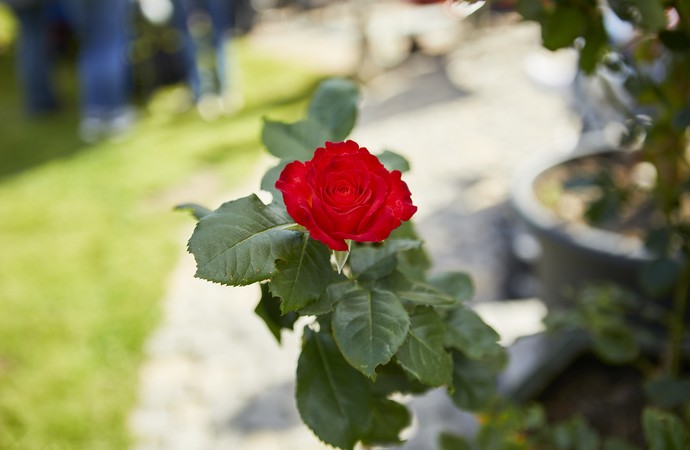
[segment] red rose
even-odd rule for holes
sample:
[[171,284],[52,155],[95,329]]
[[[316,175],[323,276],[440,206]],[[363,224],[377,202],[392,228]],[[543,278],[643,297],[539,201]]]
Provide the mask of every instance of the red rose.
[[312,237],[324,243],[332,250],[346,251],[348,247],[345,239],[360,242],[377,242],[386,239],[402,222],[410,219],[417,209],[412,203],[411,194],[405,182],[401,181],[401,172],[396,170],[389,172],[373,154],[353,141],[336,143],[326,142],[324,148],[317,148],[312,159],[304,163],[297,161],[288,164],[282,172],[275,187],[282,192],[287,211],[296,222],[306,228]]

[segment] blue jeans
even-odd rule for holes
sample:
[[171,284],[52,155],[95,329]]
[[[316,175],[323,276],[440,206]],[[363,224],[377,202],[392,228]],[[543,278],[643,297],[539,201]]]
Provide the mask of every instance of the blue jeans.
[[[193,95],[196,100],[205,94],[221,94],[227,91],[227,46],[232,33],[233,21],[233,0],[172,0],[173,10],[172,24],[181,31],[184,37],[184,50],[185,59],[189,72],[188,79]],[[195,17],[200,17],[204,20],[209,20],[212,30],[211,35],[205,35],[195,27]]]
[[18,37],[17,68],[23,94],[23,98],[26,110],[33,115],[53,111],[59,106],[55,91],[53,76],[53,64],[54,56],[49,41],[50,37],[49,33],[51,18],[51,12],[46,4],[39,4],[35,6],[16,8],[15,12],[20,25],[20,32]]
[[118,114],[129,102],[131,84],[130,67],[127,58],[127,49],[129,38],[129,29],[130,9],[129,0],[57,0],[63,7],[68,20],[74,29],[79,41],[78,70],[79,74],[82,117],[94,117],[107,119],[114,114]]
[[127,60],[129,0],[45,0],[33,6],[15,8],[20,25],[18,44],[18,69],[23,86],[26,105],[30,113],[38,113],[57,108],[57,102],[53,81],[53,57],[50,39],[50,27],[54,14],[62,15],[77,35],[79,43],[78,67],[82,117],[108,118],[119,113],[129,103],[130,73]]

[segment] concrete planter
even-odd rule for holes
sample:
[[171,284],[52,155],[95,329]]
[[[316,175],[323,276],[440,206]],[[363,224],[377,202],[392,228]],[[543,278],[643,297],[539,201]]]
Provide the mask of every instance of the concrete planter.
[[615,152],[610,148],[600,148],[584,152],[579,152],[575,155],[538,157],[529,161],[519,168],[513,181],[511,199],[513,208],[526,230],[527,238],[536,243],[533,264],[539,283],[539,295],[548,307],[567,307],[572,301],[568,293],[589,283],[606,281],[613,282],[637,292],[643,292],[639,279],[639,272],[643,264],[651,260],[651,255],[644,247],[641,240],[612,232],[564,221],[558,218],[541,203],[535,194],[534,185],[538,176],[554,166],[588,155]]

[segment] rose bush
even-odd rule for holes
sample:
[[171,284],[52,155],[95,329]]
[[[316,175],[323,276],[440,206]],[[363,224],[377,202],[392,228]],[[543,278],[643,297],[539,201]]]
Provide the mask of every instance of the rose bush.
[[339,78],[322,82],[311,101],[306,118],[293,124],[266,120],[261,138],[269,152],[281,160],[263,179],[260,187],[274,195],[269,205],[253,195],[225,203],[213,211],[197,205],[183,205],[178,208],[192,211],[198,222],[187,246],[197,262],[196,277],[233,286],[260,283],[261,295],[256,311],[279,341],[283,330],[293,330],[296,323],[305,323],[296,376],[296,404],[303,422],[323,441],[342,449],[352,449],[358,441],[367,445],[400,443],[400,432],[411,424],[410,413],[398,394],[420,394],[434,387],[445,387],[455,404],[466,410],[486,410],[495,398],[496,378],[505,361],[505,351],[498,343],[498,335],[465,302],[474,294],[471,280],[465,273],[430,273],[430,262],[410,220],[416,210],[406,184],[400,178],[409,166],[402,157],[386,150],[375,156],[354,142],[345,140],[355,122],[358,98],[357,85]]
[[[265,147],[281,161],[266,173],[260,187],[274,196],[269,204],[252,195],[225,203],[213,211],[191,203],[178,208],[191,211],[198,221],[187,247],[196,260],[198,278],[233,286],[260,283],[260,298],[255,311],[280,343],[284,331],[302,332],[302,347],[296,369],[296,405],[303,422],[324,442],[343,449],[353,449],[358,442],[365,446],[399,444],[401,433],[413,422],[405,399],[439,387],[445,388],[455,405],[464,410],[481,412],[481,426],[470,445],[464,436],[443,433],[439,440],[439,449],[518,450],[538,449],[559,450],[630,450],[636,447],[614,440],[604,440],[579,417],[554,426],[547,421],[541,408],[511,408],[509,400],[496,394],[498,376],[506,362],[506,351],[498,342],[499,336],[465,303],[474,294],[471,279],[464,273],[431,271],[431,263],[410,219],[416,209],[399,174],[409,169],[405,159],[387,150],[375,156],[351,141],[345,141],[355,122],[358,94],[356,86],[347,80],[335,79],[323,82],[316,91],[305,118],[292,124],[266,120],[262,135]],[[685,420],[659,408],[647,408],[643,414],[644,430],[652,450],[687,450],[690,437],[684,427]],[[677,406],[690,396],[690,385],[677,380],[658,398]],[[587,314],[575,320],[607,337],[611,323],[599,314]],[[352,238],[349,248],[341,244]],[[660,391],[657,383],[649,392]]]
[[295,161],[286,166],[276,183],[276,188],[282,192],[287,211],[294,220],[308,230],[312,237],[324,243],[332,250],[348,251],[347,239],[358,242],[376,242],[385,240],[402,222],[410,219],[417,209],[412,203],[411,194],[406,184],[401,179],[401,172],[397,170],[390,172],[365,148],[350,140],[338,143],[326,142],[324,147],[316,149],[313,158],[305,163]]

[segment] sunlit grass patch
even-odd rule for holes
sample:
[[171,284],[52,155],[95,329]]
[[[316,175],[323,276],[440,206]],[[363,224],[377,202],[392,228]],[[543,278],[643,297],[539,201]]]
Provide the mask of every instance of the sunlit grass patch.
[[[203,121],[194,109],[180,114],[153,114],[144,109],[131,135],[124,140],[85,145],[76,138],[77,115],[71,100],[62,115],[31,121],[23,118],[16,88],[0,98],[0,324],[0,449],[123,449],[127,447],[126,417],[135,400],[138,365],[142,357],[142,343],[160,317],[160,304],[168,274],[184,248],[182,227],[193,227],[193,220],[171,210],[175,203],[206,200],[243,180],[260,154],[259,134],[262,116],[297,118],[302,112],[307,98],[318,80],[314,74],[258,54],[241,44],[239,53],[245,108],[236,114],[210,122]],[[16,86],[9,57],[0,56],[0,83]],[[198,177],[214,179],[207,189],[184,190]]]

